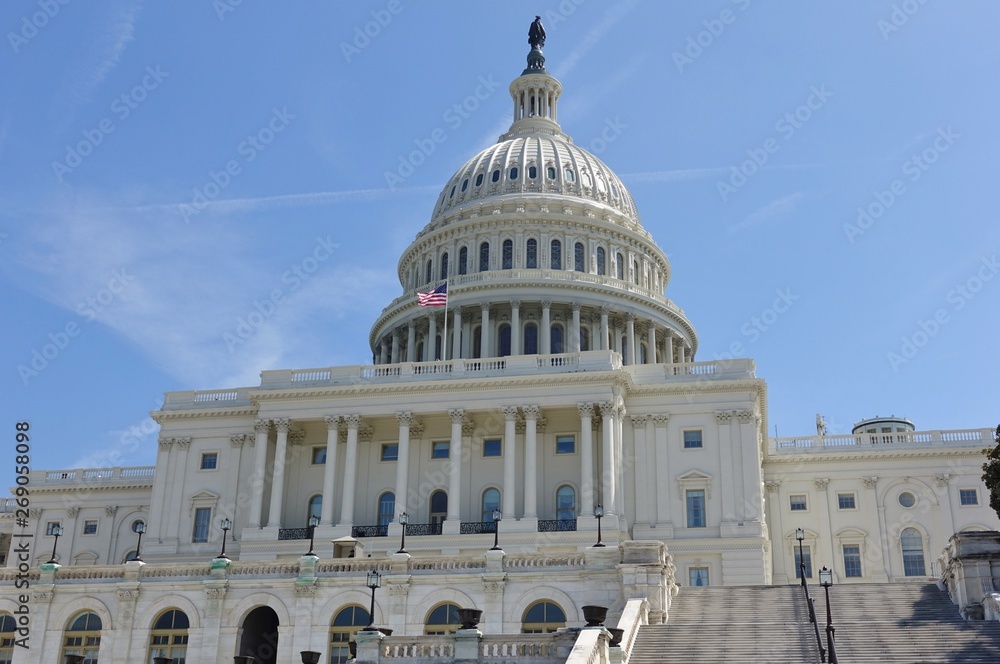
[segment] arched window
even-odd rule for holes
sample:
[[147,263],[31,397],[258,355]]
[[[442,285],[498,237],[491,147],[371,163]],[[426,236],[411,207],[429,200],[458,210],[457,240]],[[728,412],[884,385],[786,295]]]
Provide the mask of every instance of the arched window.
[[565,179],[569,184],[575,182],[575,172],[571,169],[567,168],[564,173]]
[[564,485],[558,488],[556,495],[557,520],[576,520],[576,498],[575,489],[569,485]]
[[343,664],[349,660],[349,643],[357,632],[371,622],[370,615],[366,608],[352,605],[341,609],[335,616],[331,624],[330,635],[330,664]]
[[8,613],[0,613],[0,664],[11,664],[13,657],[14,642],[16,637],[16,622],[13,616]]
[[448,274],[448,268],[449,254],[446,252],[442,254],[440,264],[440,279],[443,280],[447,278]]
[[472,358],[478,358],[482,357],[481,340],[482,342],[481,326],[475,326],[472,331]]
[[921,534],[915,528],[906,528],[902,532],[900,537],[905,576],[925,576],[925,565]]
[[528,323],[524,328],[524,354],[529,355],[538,353],[538,329],[536,324],[532,323]]
[[526,241],[526,268],[530,269],[534,269],[538,267],[537,261],[538,247],[537,240],[533,238]]
[[394,520],[395,502],[395,497],[393,492],[385,492],[380,497],[378,503],[378,526],[386,526]]
[[500,178],[500,173],[501,173],[499,169],[495,169],[492,174],[491,179],[494,183],[498,182]]
[[432,270],[433,266],[432,264],[432,260],[428,259],[426,265],[426,276],[425,283],[430,282],[433,278],[433,274]]
[[552,166],[548,166],[546,170],[547,177],[551,180],[555,180],[556,176],[556,171],[554,167]]
[[529,178],[533,180],[537,178],[537,170],[536,166],[532,165],[533,166],[529,166],[528,172],[529,176]]
[[188,638],[189,620],[185,613],[179,610],[172,609],[165,612],[155,621],[150,634],[150,645],[149,662],[155,657],[162,657],[171,658],[176,664],[183,664],[186,660],[186,653]]
[[513,244],[512,240],[508,239],[503,241],[502,248],[502,269],[508,270],[513,268]]
[[443,490],[438,490],[432,493],[430,501],[430,521],[432,525],[440,526],[442,522],[446,519],[448,507],[448,498],[447,493]]
[[129,550],[125,555],[122,560],[122,564],[123,564],[129,561],[134,560],[137,553],[135,550]]
[[461,191],[464,192],[467,190],[468,185],[469,181],[467,177],[463,182],[461,187]]
[[486,523],[494,521],[493,512],[495,510],[501,509],[501,495],[498,489],[494,488],[487,488],[482,495],[482,522]]
[[482,185],[484,179],[484,175],[481,173],[477,175],[475,183],[477,187]]
[[624,256],[620,253],[616,253],[616,275],[619,280],[624,280]]
[[450,603],[446,603],[437,606],[429,612],[425,622],[425,628],[424,633],[427,635],[444,635],[453,633],[459,628],[460,624],[458,617],[458,605]]
[[590,350],[590,339],[589,330],[581,326],[580,331],[580,351],[586,351]]
[[584,244],[577,242],[574,248],[574,270],[580,272],[585,272],[585,264],[584,259],[585,255],[584,250]]
[[468,248],[464,246],[460,249],[459,256],[459,274],[463,275],[467,274],[468,264]]
[[559,270],[563,269],[561,247],[561,242],[557,239],[553,239],[550,244],[550,268],[554,270]]
[[511,355],[511,328],[509,324],[502,324],[499,329],[499,348],[498,357],[504,357]]
[[309,518],[313,516],[320,517],[322,512],[322,508],[323,498],[322,494],[318,494],[311,497],[308,502],[307,513],[307,523]]
[[550,329],[550,352],[553,354],[559,354],[564,352],[564,337],[562,325],[552,325]]
[[66,655],[83,655],[85,664],[97,664],[101,635],[102,623],[100,617],[91,612],[84,612],[71,619],[65,632],[61,660],[65,661]]
[[454,186],[452,187],[449,195],[449,199],[453,198],[454,194],[456,190],[456,185],[452,185]]
[[483,242],[480,246],[480,251],[479,270],[480,272],[489,270],[490,247],[488,242]]
[[638,262],[634,260],[633,263],[633,282],[638,286],[640,279],[640,275],[639,266]]
[[513,181],[517,179],[518,177],[518,168],[516,167],[512,167],[509,172],[509,179]]
[[606,275],[606,256],[605,251],[603,247],[598,247],[596,251],[597,259],[597,273],[600,275]]
[[530,605],[524,614],[522,621],[522,633],[528,634],[539,633],[550,633],[566,627],[566,618],[565,613],[559,606],[552,602],[543,600]]

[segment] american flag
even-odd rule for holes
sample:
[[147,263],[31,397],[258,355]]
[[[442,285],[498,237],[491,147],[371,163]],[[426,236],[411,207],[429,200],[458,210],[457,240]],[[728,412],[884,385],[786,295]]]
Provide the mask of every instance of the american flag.
[[447,282],[444,282],[432,291],[427,293],[417,293],[419,306],[446,306],[447,302]]

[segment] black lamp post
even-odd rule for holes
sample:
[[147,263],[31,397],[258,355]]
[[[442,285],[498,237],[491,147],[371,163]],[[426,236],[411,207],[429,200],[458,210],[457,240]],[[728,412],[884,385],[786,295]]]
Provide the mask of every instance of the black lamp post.
[[314,549],[314,538],[315,528],[320,524],[320,517],[314,514],[309,517],[308,523],[310,540],[309,551],[304,555],[309,556],[315,556]]
[[370,612],[370,622],[368,626],[361,631],[378,631],[374,626],[375,618],[374,614],[375,604],[375,590],[381,586],[381,576],[377,570],[377,569],[367,573],[367,585],[371,590],[372,594]]
[[399,551],[396,553],[407,553],[405,546],[405,537],[406,527],[408,523],[409,519],[408,515],[405,511],[398,514],[398,521],[401,526],[401,545]]
[[601,520],[604,516],[604,509],[602,504],[596,504],[593,513],[597,521],[598,530],[597,543],[593,546],[598,547],[604,547],[606,546],[602,541]]
[[56,563],[56,550],[58,539],[63,533],[63,529],[59,525],[55,525],[51,530],[50,534],[54,536],[54,539],[52,555],[48,563]]
[[827,651],[829,655],[828,661],[832,664],[838,663],[834,642],[835,631],[832,622],[830,602],[829,589],[833,584],[833,572],[824,566],[819,572],[820,585],[824,587],[825,593],[827,616],[826,635],[827,633]]
[[800,580],[802,586],[805,587],[806,583],[805,566],[803,552],[803,542],[805,535],[803,528],[797,528],[795,532],[795,537],[798,542],[799,556]]
[[491,549],[495,551],[500,549],[498,540],[499,532],[499,524],[502,518],[502,512],[498,509],[494,509],[492,514],[494,523],[495,524],[494,533],[495,534],[494,545]]
[[141,542],[142,536],[146,531],[146,524],[142,521],[137,521],[134,527],[134,532],[136,532],[138,536],[136,552],[133,560],[142,562],[141,555]]
[[232,526],[232,521],[228,518],[223,518],[221,524],[221,528],[223,532],[223,538],[221,551],[218,557],[225,559],[229,559],[225,552],[227,535]]

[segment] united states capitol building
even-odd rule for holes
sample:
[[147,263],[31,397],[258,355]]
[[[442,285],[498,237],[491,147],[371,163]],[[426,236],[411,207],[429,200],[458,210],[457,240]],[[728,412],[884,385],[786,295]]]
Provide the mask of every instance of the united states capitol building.
[[[398,260],[401,295],[387,305],[371,328],[372,365],[262,371],[260,385],[170,393],[153,417],[161,426],[156,466],[34,471],[29,527],[16,527],[10,499],[0,520],[0,550],[6,561],[0,604],[0,662],[60,662],[74,653],[89,663],[132,664],[166,656],[178,662],[225,662],[244,654],[260,662],[297,662],[300,650],[320,652],[323,662],[346,662],[349,641],[358,640],[361,660],[450,661],[465,652],[484,661],[572,662],[576,652],[600,652],[603,630],[584,630],[584,605],[608,606],[607,626],[624,625],[626,647],[643,625],[669,622],[671,603],[694,587],[791,585],[827,566],[839,584],[928,583],[943,574],[939,557],[954,533],[1000,529],[981,478],[982,450],[994,442],[986,428],[923,431],[905,418],[863,419],[849,435],[827,435],[822,423],[802,437],[769,438],[767,388],[752,359],[699,361],[696,328],[669,294],[670,262],[645,227],[629,190],[606,164],[574,143],[557,121],[562,85],[546,71],[540,49],[533,47],[526,70],[510,84],[513,122],[497,143],[470,158],[445,184],[425,226]],[[30,649],[14,646],[18,612],[26,597],[30,612]],[[21,545],[31,540],[29,590],[17,590]],[[417,296],[447,282],[447,306],[420,306]],[[458,609],[482,610],[478,630],[458,630]],[[371,616],[370,571],[380,574]],[[370,623],[395,633],[358,632]]]

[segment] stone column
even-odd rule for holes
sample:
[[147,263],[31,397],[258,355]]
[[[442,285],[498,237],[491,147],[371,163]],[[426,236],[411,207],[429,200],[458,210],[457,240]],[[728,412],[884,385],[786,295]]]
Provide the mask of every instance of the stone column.
[[616,513],[615,490],[616,463],[614,437],[614,421],[617,411],[616,405],[612,402],[604,402],[600,404],[603,425],[602,436],[603,457],[602,480],[603,505],[606,513]]
[[345,461],[343,490],[340,521],[338,525],[350,527],[354,525],[355,480],[357,471],[358,430],[361,422],[361,415],[353,414],[344,417],[348,427],[347,443]]
[[473,344],[471,331],[472,329],[472,313],[464,313],[462,319],[462,358],[470,358],[472,355],[472,350]]
[[290,422],[288,418],[278,418],[273,421],[277,431],[276,449],[273,466],[272,483],[268,520],[268,527],[280,528],[282,520],[283,492],[283,486],[285,467],[288,431],[290,427]]
[[[770,480],[765,483],[767,495],[765,500],[769,515],[769,522],[773,528],[774,538],[772,542],[773,568],[773,574],[772,583],[777,584],[787,583],[795,577],[794,569],[790,568],[794,565],[794,557],[790,566],[787,560],[787,540],[783,535],[783,529],[781,517],[780,486],[780,480]],[[780,569],[780,574],[776,572]]]
[[650,320],[648,323],[647,332],[647,351],[646,364],[657,364],[656,325],[654,321]]
[[744,499],[743,519],[745,523],[765,521],[763,511],[759,504],[762,494],[762,475],[760,449],[758,442],[758,422],[754,411],[748,410],[744,410],[735,412],[739,422],[739,444],[742,454],[742,464]]
[[399,362],[400,344],[400,337],[398,331],[393,331],[391,334],[391,363],[395,364]]
[[428,317],[429,332],[426,347],[425,354],[431,361],[435,361],[439,359],[436,349],[437,347],[437,319],[436,314],[431,313]]
[[453,314],[453,322],[452,326],[453,330],[452,347],[452,359],[458,359],[462,357],[461,346],[462,332],[462,314],[461,307],[455,307]]
[[[159,525],[164,522],[162,516],[164,508],[167,503],[165,496],[170,480],[168,476],[170,457],[170,452],[173,442],[173,438],[159,438],[158,443],[158,452],[155,466],[163,473],[154,481],[152,497],[150,504],[150,523],[159,535],[158,540],[162,541],[164,537],[176,537],[176,533],[172,535],[163,532]],[[258,493],[251,493],[251,514],[253,507],[253,501],[258,500]]]
[[[732,429],[731,425],[732,411],[716,411],[715,416],[717,423],[717,432],[719,443],[719,450],[721,462],[720,467],[720,489],[722,496],[722,521],[723,527],[736,521],[735,503],[736,481],[734,470],[736,456],[734,452],[731,433]],[[728,533],[723,533],[724,537]]]
[[255,434],[254,469],[251,484],[251,493],[252,497],[248,522],[248,528],[260,528],[261,520],[266,468],[266,456],[270,424],[270,420],[264,419],[257,419],[254,425]]
[[[615,437],[615,487],[616,501],[619,508],[619,514],[623,516],[625,513],[625,491],[624,474],[625,468],[623,446],[623,434],[624,422],[627,415],[623,402],[618,400],[614,427]],[[619,488],[621,491],[619,495]]]
[[592,426],[593,406],[589,403],[577,403],[581,419],[580,426],[580,437],[581,443],[580,452],[581,456],[580,515],[588,516],[593,513],[594,501],[593,454]]
[[511,301],[511,355],[515,356],[522,354],[521,330],[520,315],[520,301]]
[[673,331],[669,328],[664,329],[664,352],[663,363],[670,365],[674,364],[673,347]]
[[505,423],[503,446],[504,467],[503,474],[503,489],[501,509],[507,519],[516,519],[515,508],[516,504],[515,473],[516,447],[515,443],[516,429],[516,421],[518,410],[516,406],[503,406],[502,411]]
[[[185,484],[187,479],[186,468],[186,461],[191,441],[191,437],[180,437],[174,439],[178,447],[178,451],[174,464],[174,471],[172,485],[172,497],[168,499],[168,505],[180,506],[183,502],[185,493]],[[170,538],[177,541],[180,536],[180,523],[181,509],[167,510],[168,521],[167,532]]]
[[646,496],[651,496],[653,484],[649,484],[646,469],[652,464],[649,455],[650,439],[647,433],[646,423],[652,419],[647,415],[632,415],[629,420],[632,426],[635,451],[634,477],[636,498],[635,505],[635,515],[636,523],[655,524],[655,516],[651,516],[651,512],[655,512],[655,501],[646,500]]
[[396,515],[407,511],[406,499],[408,488],[408,466],[410,427],[414,420],[411,412],[403,411],[395,413],[398,423],[398,443],[396,477],[395,504],[395,511]]
[[490,304],[483,304],[481,308],[480,358],[492,357],[492,353],[490,347]]
[[551,354],[551,330],[550,311],[551,301],[541,301],[541,322],[539,332],[539,347],[541,356]]
[[407,333],[406,360],[409,362],[416,362],[416,327],[414,321],[410,321],[407,325]]
[[609,336],[609,318],[608,320],[609,310],[607,307],[601,307],[600,312],[600,344],[595,344],[596,349],[603,350],[608,350],[610,347],[608,342]]
[[636,349],[635,322],[635,317],[633,313],[628,313],[626,318],[627,338],[627,363],[630,365],[635,365],[637,356]]
[[465,409],[449,409],[448,413],[451,420],[451,435],[449,451],[449,484],[448,507],[446,523],[450,521],[456,535],[460,524],[460,508],[462,500],[461,489],[461,466],[462,430],[465,417]]
[[580,344],[581,331],[580,312],[580,304],[576,302],[571,303],[572,317],[572,323],[570,333],[570,337],[568,345],[569,352],[575,353],[579,353],[581,349]]
[[337,447],[339,440],[339,430],[340,416],[324,416],[327,427],[326,462],[324,468],[324,478],[321,517],[321,525],[328,526],[334,525],[333,520],[334,497],[337,459]]
[[524,471],[524,518],[537,518],[537,421],[539,414],[539,407],[535,405],[523,406],[525,421],[525,448]]

